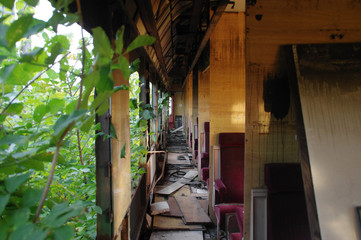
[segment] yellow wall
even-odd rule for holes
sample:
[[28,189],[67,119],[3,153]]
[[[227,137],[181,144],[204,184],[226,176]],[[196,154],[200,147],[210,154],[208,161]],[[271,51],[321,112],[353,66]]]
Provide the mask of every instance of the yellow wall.
[[[199,132],[198,136],[200,136],[200,132],[204,132],[204,122],[209,122],[210,118],[210,112],[209,114],[210,104],[209,106],[210,91],[209,87],[210,81],[210,71],[209,69],[205,72],[199,72],[198,91],[198,132]],[[198,146],[199,153],[198,158],[198,162],[200,163],[201,154],[200,155],[201,151],[202,148],[200,139],[199,137]],[[198,166],[199,168],[199,174],[200,172],[200,164]]]
[[174,117],[178,115],[180,115],[184,117],[185,109],[184,93],[182,92],[176,92],[174,95]]
[[[218,144],[218,134],[222,132],[245,132],[245,39],[245,13],[224,13],[221,18],[214,32],[211,37],[210,44],[210,66],[209,70],[210,82],[210,103],[209,107],[210,117],[210,147]],[[210,196],[212,196],[213,175],[210,174]],[[212,159],[210,166],[210,172],[213,172]],[[210,153],[210,160],[212,157],[212,153]]]

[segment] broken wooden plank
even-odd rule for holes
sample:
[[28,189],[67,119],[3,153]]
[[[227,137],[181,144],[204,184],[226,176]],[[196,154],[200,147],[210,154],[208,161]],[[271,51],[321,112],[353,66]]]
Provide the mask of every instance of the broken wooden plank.
[[208,207],[209,201],[206,199],[198,199],[198,201],[203,209],[204,209],[205,212],[208,216]]
[[179,196],[190,196],[191,194],[191,192],[189,186],[182,186],[182,187],[170,195],[174,197]]
[[154,231],[151,236],[150,239],[151,240],[182,240],[186,239],[195,240],[203,240],[203,232],[201,231]]
[[168,199],[168,203],[170,211],[162,214],[162,215],[167,216],[179,217],[183,217],[183,215],[174,197],[169,197]]
[[160,201],[162,202],[158,202],[152,203],[150,207],[151,207],[151,215],[155,215],[167,212],[171,211],[170,210],[169,206],[167,201]]
[[157,215],[153,217],[153,229],[160,230],[203,230],[203,226],[201,225],[185,225],[182,219],[183,218],[172,217]]
[[211,220],[204,210],[201,206],[197,199],[194,197],[179,197],[175,197],[175,198],[178,204],[183,215],[183,220],[185,224],[206,224],[211,222]]
[[180,179],[176,182],[160,190],[157,190],[156,193],[159,194],[168,195],[172,193],[180,188],[185,185],[184,182],[188,182],[191,181],[198,175],[197,170],[193,170],[195,169],[188,171],[186,175],[185,175]]
[[190,165],[191,163],[188,156],[182,153],[177,153],[169,152],[168,155],[167,160],[167,164],[178,165]]

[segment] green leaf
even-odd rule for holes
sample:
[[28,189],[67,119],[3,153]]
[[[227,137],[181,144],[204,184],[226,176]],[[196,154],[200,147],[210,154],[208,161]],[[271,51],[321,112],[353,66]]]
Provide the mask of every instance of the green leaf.
[[49,78],[54,80],[58,78],[58,74],[52,69],[48,69],[46,73],[47,74]]
[[32,169],[40,171],[43,171],[44,169],[44,163],[40,161],[34,159],[31,159],[24,161],[19,165],[26,167],[28,169]]
[[27,4],[34,7],[37,6],[39,0],[24,0]]
[[101,27],[97,27],[92,29],[94,41],[94,50],[93,48],[94,55],[98,57],[99,58],[103,58],[106,60],[111,60],[113,56],[113,51],[108,37],[104,31]]
[[130,67],[131,73],[132,74],[137,71],[139,70],[140,63],[140,59],[138,58],[132,62]]
[[9,228],[5,221],[0,221],[0,239],[7,239],[7,232]]
[[15,226],[16,227],[18,227],[22,225],[29,219],[30,215],[30,209],[28,208],[22,208],[15,210],[11,215],[9,221],[9,223]]
[[6,7],[12,10],[14,5],[15,0],[0,0],[0,4],[1,3]]
[[89,116],[83,124],[81,125],[80,130],[87,133],[88,132],[89,132],[92,127],[93,126],[95,121],[93,116]]
[[53,45],[50,52],[51,54],[45,61],[46,64],[52,64],[54,63],[57,56],[62,53],[63,49],[63,48],[61,43],[57,43]]
[[28,52],[26,53],[21,55],[21,57],[20,61],[23,62],[29,62],[33,61],[35,56],[39,55],[43,50],[43,48],[37,48],[33,50],[34,51]]
[[61,226],[67,222],[69,218],[71,218],[80,215],[84,208],[82,205],[78,205],[74,204],[72,206],[68,206],[68,201],[61,203],[54,206],[50,212],[50,213],[43,221],[44,224],[52,228],[56,228]]
[[14,85],[23,85],[27,84],[29,80],[30,80],[34,77],[35,73],[36,72],[40,71],[44,68],[38,66],[32,65],[28,63],[24,63],[20,64],[17,64],[13,70],[8,77],[6,83]]
[[105,114],[109,108],[109,101],[105,101],[97,108],[96,113],[96,114],[101,115]]
[[65,99],[62,99],[54,98],[50,100],[47,106],[48,106],[49,110],[49,111],[51,114],[55,114],[62,110],[64,107],[65,103]]
[[132,51],[137,48],[153,44],[154,43],[156,39],[154,37],[146,35],[141,35],[137,37],[136,37],[129,45],[126,50],[124,54],[125,54]]
[[8,25],[2,24],[0,24],[0,46],[7,47],[8,45],[8,43],[6,39],[6,33],[8,29]]
[[110,135],[112,138],[117,139],[117,136],[115,128],[113,124],[111,122],[110,124]]
[[11,74],[15,68],[17,66],[14,64],[12,65],[7,66],[0,70],[1,75],[0,76],[1,76],[0,80],[0,84],[4,83],[8,78]]
[[55,45],[60,44],[61,44],[61,45],[64,51],[65,50],[66,50],[70,48],[70,42],[68,38],[64,35],[57,35],[53,37],[50,42],[52,43],[50,47],[51,48],[53,48]]
[[55,240],[68,240],[73,239],[74,234],[74,230],[71,226],[67,225],[54,229],[54,236]]
[[39,229],[35,229],[32,233],[26,240],[31,240],[35,239],[37,240],[41,240],[45,239],[48,233],[48,231],[46,228],[45,230]]
[[10,194],[6,194],[8,195],[0,195],[0,215],[1,215],[7,204],[9,200],[10,196]]
[[36,206],[39,202],[42,194],[42,190],[40,189],[27,188],[25,192],[22,199],[22,206],[25,207],[31,207]]
[[28,148],[26,151],[13,153],[11,156],[16,159],[20,159],[25,157],[29,157],[30,156],[37,152],[40,149],[38,148]]
[[33,115],[33,120],[37,123],[41,121],[45,115],[49,110],[48,106],[43,104],[44,105],[40,105],[35,108]]
[[29,239],[29,235],[30,237],[35,229],[35,224],[33,223],[28,223],[24,225],[15,229],[10,235],[8,239],[9,240],[25,240]]
[[68,114],[69,114],[75,110],[77,103],[78,100],[74,100],[70,102],[65,108],[65,113]]
[[11,47],[13,47],[17,41],[21,39],[27,32],[31,26],[33,20],[33,16],[31,15],[25,15],[18,18],[18,19],[11,24],[6,33],[6,38],[8,42],[8,46]]
[[29,28],[26,32],[23,37],[27,38],[39,32],[47,27],[47,23],[41,20],[33,18]]
[[103,213],[103,209],[102,211],[101,207],[97,206],[95,206],[93,207],[96,213],[98,214],[102,214]]
[[129,102],[129,106],[130,110],[134,110],[138,108],[137,98],[131,98]]
[[65,130],[68,127],[74,122],[78,120],[84,116],[86,114],[87,110],[75,110],[69,115],[64,115],[60,117],[57,121],[54,126],[54,136],[59,137]]
[[7,114],[12,115],[19,115],[24,107],[23,104],[24,103],[12,103],[6,111]]
[[131,71],[129,67],[129,62],[124,56],[120,55],[118,59],[118,63],[114,64],[113,63],[112,69],[120,69],[122,72],[125,79],[129,79],[131,72]]
[[111,71],[110,65],[104,65],[96,72],[93,74],[99,74],[99,76],[94,76],[96,77],[95,82],[96,80],[96,87],[97,93],[100,93],[108,90],[112,90],[114,86],[114,82],[110,75]]
[[5,179],[4,181],[7,192],[12,193],[22,184],[26,182],[29,178],[31,174],[29,171],[28,173],[22,174],[20,174],[6,178]]
[[122,148],[120,158],[125,158],[126,156],[126,149],[125,151],[126,147],[126,143],[125,142]]
[[117,52],[115,53],[121,55],[123,50],[123,43],[124,29],[125,29],[124,25],[117,31],[115,43],[116,48],[115,52]]
[[143,110],[141,114],[141,115],[145,120],[149,120],[154,118],[155,117],[154,113],[149,110],[145,109],[147,110]]
[[63,23],[63,22],[65,18],[63,14],[58,12],[59,11],[55,10],[54,9],[52,17],[48,20],[50,26],[52,27],[54,32],[57,32],[57,28],[59,24]]

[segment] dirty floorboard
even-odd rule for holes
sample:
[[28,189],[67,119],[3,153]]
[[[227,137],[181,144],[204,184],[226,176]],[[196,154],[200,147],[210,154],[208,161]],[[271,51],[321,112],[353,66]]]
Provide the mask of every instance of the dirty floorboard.
[[164,176],[162,180],[157,185],[154,190],[153,202],[153,208],[156,209],[154,206],[166,206],[153,211],[151,216],[152,220],[151,228],[152,232],[150,238],[152,240],[179,240],[177,239],[211,240],[216,239],[216,228],[213,224],[208,215],[208,191],[204,182],[198,180],[196,164],[194,164],[182,131],[168,134],[167,145],[168,156]]

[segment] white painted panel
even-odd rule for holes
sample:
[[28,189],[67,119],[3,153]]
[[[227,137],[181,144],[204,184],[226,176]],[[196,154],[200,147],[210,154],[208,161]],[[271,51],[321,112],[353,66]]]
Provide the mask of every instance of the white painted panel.
[[320,64],[311,61],[301,63],[299,82],[299,88],[310,160],[318,214],[322,239],[333,240],[345,239],[350,240],[358,240],[357,225],[354,207],[361,204],[361,85],[361,69],[359,64],[353,68],[348,64],[347,69],[340,67],[338,63]]

